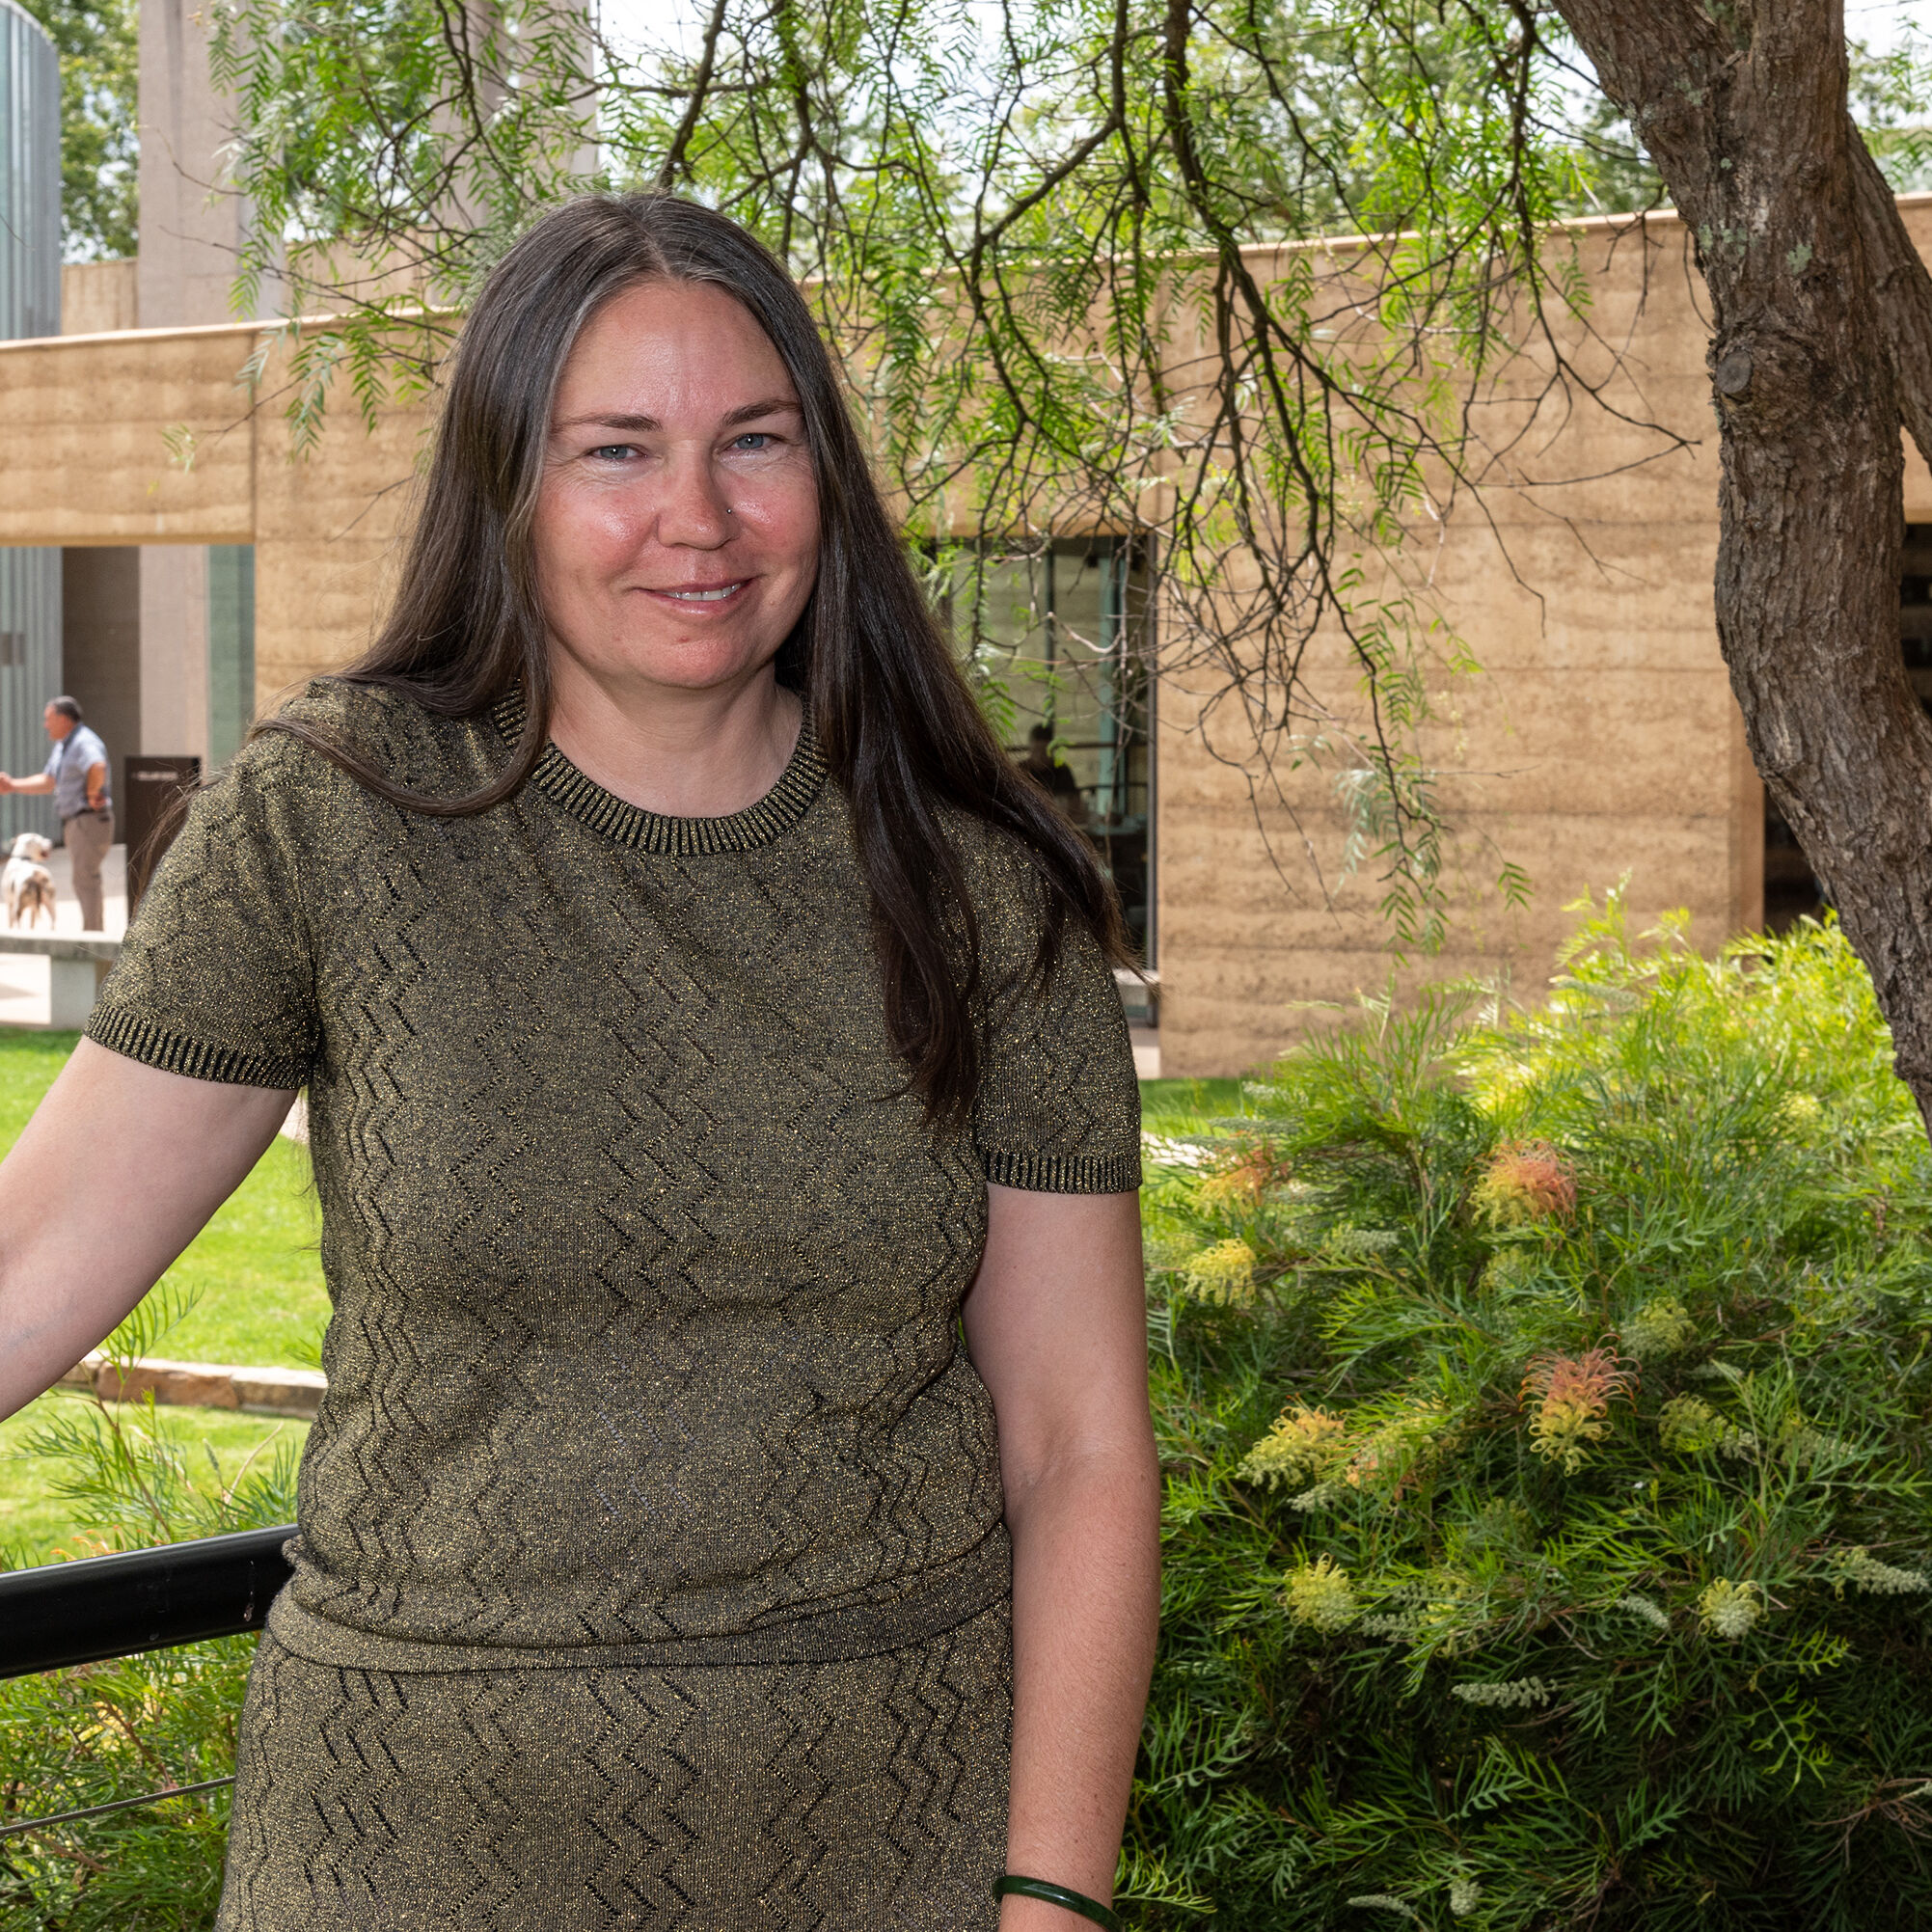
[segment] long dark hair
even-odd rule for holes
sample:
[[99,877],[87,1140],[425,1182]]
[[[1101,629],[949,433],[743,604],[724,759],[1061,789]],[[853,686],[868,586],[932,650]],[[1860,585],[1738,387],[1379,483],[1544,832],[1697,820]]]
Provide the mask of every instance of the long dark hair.
[[485,811],[513,796],[531,776],[547,744],[552,680],[531,533],[557,384],[581,330],[603,303],[642,281],[712,284],[735,297],[761,325],[786,366],[801,404],[816,475],[821,536],[816,589],[777,659],[777,675],[804,697],[828,769],[850,802],[860,864],[870,894],[889,1037],[931,1118],[957,1123],[969,1112],[981,1075],[972,1007],[981,990],[978,923],[947,815],[966,814],[1009,838],[1030,861],[1042,890],[1037,973],[1052,973],[1073,919],[1089,929],[1111,961],[1129,959],[1116,901],[1089,847],[1036,784],[1014,769],[986,724],[887,517],[826,344],[801,293],[775,256],[730,219],[670,195],[581,198],[542,219],[510,250],[485,284],[465,325],[396,600],[371,648],[339,677],[404,692],[435,715],[470,718],[520,689],[526,721],[506,767],[484,788],[454,800],[411,792],[314,724],[286,714],[261,724],[308,742],[378,796],[414,811],[453,817]]

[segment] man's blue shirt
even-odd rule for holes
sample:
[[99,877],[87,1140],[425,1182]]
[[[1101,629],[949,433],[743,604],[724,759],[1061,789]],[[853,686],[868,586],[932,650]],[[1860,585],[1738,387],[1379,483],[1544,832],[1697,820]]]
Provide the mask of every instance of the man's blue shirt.
[[[55,781],[54,796],[57,815],[64,821],[88,808],[86,778],[88,771],[95,764],[109,765],[105,746],[97,734],[83,723],[77,723],[66,737],[54,745],[44,770]],[[111,767],[103,775],[99,800],[103,806],[111,806]]]

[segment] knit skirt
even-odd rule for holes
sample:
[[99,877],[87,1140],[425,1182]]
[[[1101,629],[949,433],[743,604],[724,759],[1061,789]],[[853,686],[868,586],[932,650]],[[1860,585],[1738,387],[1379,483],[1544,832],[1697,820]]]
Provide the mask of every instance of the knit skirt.
[[1011,1713],[1010,1611],[1003,1603],[940,1635],[888,1653],[827,1663],[662,1669],[514,1669],[468,1673],[382,1673],[313,1664],[262,1636],[242,1717],[228,1866],[216,1932],[764,1932],[991,1931],[998,1918],[990,1889],[1004,1861]]

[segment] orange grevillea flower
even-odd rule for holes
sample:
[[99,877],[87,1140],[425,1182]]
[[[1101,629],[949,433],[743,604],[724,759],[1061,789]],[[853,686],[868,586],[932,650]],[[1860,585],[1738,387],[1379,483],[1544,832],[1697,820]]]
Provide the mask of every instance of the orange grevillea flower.
[[1245,1208],[1257,1207],[1270,1189],[1290,1180],[1290,1165],[1280,1158],[1272,1143],[1258,1140],[1250,1144],[1236,1159],[1208,1176],[1199,1185],[1199,1194],[1206,1200]]
[[1576,1473],[1586,1458],[1587,1447],[1606,1434],[1608,1407],[1613,1397],[1632,1395],[1636,1385],[1635,1371],[1624,1367],[1613,1348],[1598,1347],[1574,1357],[1551,1351],[1533,1358],[1528,1365],[1520,1395],[1525,1406],[1532,1406],[1531,1446],[1536,1453],[1562,1463],[1566,1474]]
[[1350,1486],[1390,1485],[1393,1496],[1400,1497],[1418,1481],[1434,1454],[1446,1447],[1454,1431],[1449,1411],[1441,1401],[1432,1399],[1408,1401],[1400,1410],[1383,1418],[1367,1435],[1357,1442],[1340,1478]]
[[1470,1197],[1478,1212],[1493,1226],[1518,1226],[1539,1221],[1567,1219],[1575,1211],[1577,1195],[1574,1168],[1557,1149],[1543,1141],[1509,1142],[1495,1151]]

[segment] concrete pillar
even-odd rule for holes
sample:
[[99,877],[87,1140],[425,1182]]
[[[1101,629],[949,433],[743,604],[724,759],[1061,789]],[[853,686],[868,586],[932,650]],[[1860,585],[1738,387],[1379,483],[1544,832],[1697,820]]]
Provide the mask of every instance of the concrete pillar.
[[143,0],[139,13],[140,224],[137,304],[142,328],[215,323],[231,319],[230,296],[244,233],[244,204],[222,183],[219,155],[229,137],[230,111],[210,77],[205,11],[194,0]]
[[[207,14],[198,0],[142,0],[139,16],[140,157],[140,237],[136,301],[142,328],[219,323],[231,319],[231,294],[245,235],[245,203],[223,180],[220,155],[230,136],[231,105],[216,89],[209,69]],[[203,547],[149,546],[142,550],[140,564],[140,744],[123,748],[165,755],[208,756],[207,557]],[[237,391],[236,413],[246,405]]]
[[207,625],[207,551],[202,546],[153,545],[141,552],[140,740],[139,750],[151,755],[202,756],[205,770],[208,751]]
[[139,261],[132,259],[62,264],[60,331],[64,335],[107,333],[136,329],[140,326],[138,305]]

